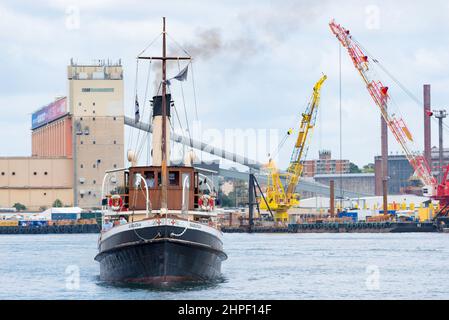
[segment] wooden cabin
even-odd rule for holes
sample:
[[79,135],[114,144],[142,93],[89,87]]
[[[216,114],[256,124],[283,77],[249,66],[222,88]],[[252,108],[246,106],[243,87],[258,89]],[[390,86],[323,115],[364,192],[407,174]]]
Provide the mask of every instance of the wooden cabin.
[[[141,167],[132,167],[125,174],[125,185],[127,186],[126,195],[124,200],[125,206],[129,211],[146,209],[146,204],[145,187],[135,188],[135,177],[138,172],[145,179],[148,186],[149,196],[152,210],[160,210],[161,206],[162,181],[161,176],[161,166],[143,166]],[[182,210],[182,201],[183,181],[188,174],[190,180],[189,197],[189,211],[198,208],[199,186],[198,172],[195,171],[193,167],[177,166],[169,166],[167,169],[168,175],[167,194],[168,210]]]

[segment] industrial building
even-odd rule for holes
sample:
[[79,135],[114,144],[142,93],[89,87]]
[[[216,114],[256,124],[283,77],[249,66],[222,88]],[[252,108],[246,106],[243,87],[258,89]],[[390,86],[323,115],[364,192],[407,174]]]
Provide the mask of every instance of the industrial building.
[[[405,189],[406,188],[413,185],[413,181],[409,178],[413,177],[414,171],[407,158],[405,155],[388,155],[388,194],[394,195],[403,194]],[[382,156],[375,156],[375,194],[378,196],[382,195]]]
[[[431,148],[431,165],[432,173],[435,177],[439,177],[438,176],[441,171],[440,169],[439,156],[439,148],[435,146]],[[443,159],[442,157],[443,163],[443,167],[445,167],[449,165],[449,149],[447,148],[443,148]]]
[[349,173],[350,171],[350,160],[342,160],[332,159],[331,151],[327,150],[319,151],[319,159],[311,160],[305,160],[303,164],[303,177],[313,177],[316,175],[326,174]]
[[[406,193],[407,189],[411,189],[416,185],[416,180],[412,179],[414,171],[410,163],[405,155],[388,155],[388,193],[394,195]],[[375,182],[375,194],[379,196],[382,195],[382,189],[381,156],[375,156],[375,173],[376,177]],[[431,147],[431,163],[432,175],[438,179],[438,176],[440,172],[439,167],[439,149],[436,147]],[[449,165],[449,149],[445,148],[443,152],[443,166]]]
[[343,173],[341,174],[319,174],[314,176],[314,181],[324,185],[329,185],[331,180],[332,180],[343,190],[362,193],[362,194],[373,195],[375,191],[374,188],[375,173]]
[[[102,61],[88,65],[78,65],[71,61],[67,73],[69,91],[67,97],[58,97],[52,102],[33,113],[31,121],[32,139],[31,157],[8,157],[0,158],[0,207],[11,207],[16,203],[24,204],[29,210],[40,210],[51,206],[57,198],[66,206],[78,206],[85,209],[99,207],[101,199],[101,185],[105,170],[124,167],[124,119],[123,74],[121,63],[106,63]],[[118,178],[115,182],[119,186],[121,182]]]

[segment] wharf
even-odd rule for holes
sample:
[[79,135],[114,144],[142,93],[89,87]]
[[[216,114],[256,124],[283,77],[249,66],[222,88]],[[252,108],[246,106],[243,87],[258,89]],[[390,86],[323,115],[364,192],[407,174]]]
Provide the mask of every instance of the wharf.
[[97,224],[78,224],[76,225],[56,225],[34,226],[0,226],[0,235],[3,234],[73,234],[96,233],[100,233],[100,226]]
[[[369,223],[363,222],[357,223],[315,223],[293,224],[289,224],[288,227],[272,226],[271,227],[265,226],[264,227],[256,226],[252,228],[251,232],[256,233],[396,233],[419,232],[439,232],[435,224],[430,222],[423,223],[407,222],[373,222]],[[221,229],[223,233],[242,233],[249,232],[248,225],[236,227],[229,227],[223,226]]]

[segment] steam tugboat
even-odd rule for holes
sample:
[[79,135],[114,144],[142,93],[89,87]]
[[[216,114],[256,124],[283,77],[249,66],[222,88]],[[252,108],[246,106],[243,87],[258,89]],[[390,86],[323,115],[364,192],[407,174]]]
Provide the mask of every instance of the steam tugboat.
[[[162,70],[161,95],[153,96],[152,131],[152,166],[138,166],[135,152],[128,151],[128,160],[132,163],[129,168],[109,170],[104,175],[102,196],[103,228],[98,241],[98,253],[95,259],[100,265],[100,280],[110,282],[141,283],[168,283],[190,281],[204,281],[216,279],[221,275],[221,263],[228,258],[223,250],[222,235],[217,220],[214,189],[210,180],[199,172],[192,166],[193,160],[192,152],[188,154],[183,165],[170,166],[170,132],[167,122],[170,116],[171,95],[167,93],[166,64],[169,60],[187,60],[191,57],[166,57],[166,34],[164,17],[162,37],[162,55],[158,57],[137,57],[141,59],[161,60]],[[113,188],[109,186],[112,179],[116,180],[118,176],[123,177],[124,188]]]

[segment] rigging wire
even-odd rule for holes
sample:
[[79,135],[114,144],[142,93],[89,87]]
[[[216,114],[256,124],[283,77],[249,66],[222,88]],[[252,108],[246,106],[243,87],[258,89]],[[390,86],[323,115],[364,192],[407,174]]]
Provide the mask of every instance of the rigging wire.
[[[189,120],[188,118],[186,106],[184,93],[182,81],[178,82],[180,83],[182,98],[184,111],[186,124],[186,132],[187,130],[189,137],[189,141],[191,145],[191,143],[192,139],[189,124]],[[178,66],[178,72],[181,72],[179,60],[179,58],[177,62]],[[194,146],[190,145],[191,149]],[[181,129],[183,133],[182,127],[181,125]]]
[[138,54],[138,58],[139,57],[148,49],[154,44],[157,39],[158,41],[158,38],[164,33],[162,32],[158,34],[151,42],[147,47]]
[[[175,112],[175,116],[178,121],[178,122],[181,132],[185,132],[184,131],[182,124],[181,119],[179,115],[178,111],[175,104],[173,104],[173,108]],[[173,134],[174,133],[175,133],[174,123],[173,125],[171,122],[170,120],[170,122]],[[182,154],[184,159],[185,154],[183,148]],[[173,150],[175,145],[173,139],[172,141],[173,145]]]
[[[146,141],[146,139],[142,139],[141,143],[140,141],[140,146],[138,145],[136,150],[137,160],[139,160],[141,152]],[[148,136],[149,134],[149,132],[145,134]]]
[[193,64],[193,60],[191,54],[182,46],[169,34],[167,32],[166,34],[178,47],[180,49],[189,57],[191,58],[190,61],[192,77],[193,90],[195,109],[195,120],[198,121],[199,121],[198,113],[197,102],[195,87],[194,78]]
[[194,73],[193,62],[191,59],[190,63],[192,72],[191,71],[192,77],[193,94],[194,98],[195,114],[195,119],[197,122],[199,121],[198,112],[197,98],[196,93],[195,86]]
[[166,34],[178,47],[180,49],[186,54],[187,54],[188,57],[191,57],[190,53],[182,46],[181,46],[167,31]]
[[[138,86],[138,82],[139,64],[139,59],[136,59],[136,71],[135,82],[134,99],[137,99]],[[132,129],[130,128],[128,135],[128,149],[133,146],[133,142],[132,144],[133,138],[133,134],[134,130],[132,127]],[[133,101],[132,105],[135,106],[135,101]],[[133,112],[135,112],[134,109]]]
[[[148,74],[146,82],[144,99],[143,106],[142,114],[142,118],[146,117],[145,116],[146,105],[147,101],[147,97],[149,85],[149,81],[151,76],[152,60],[152,59],[149,60],[148,69]],[[140,131],[139,129],[136,143],[136,147],[138,147],[140,138],[140,134],[141,130]],[[140,153],[138,153],[137,161],[139,161]],[[137,92],[136,94],[136,100],[137,98]]]
[[[166,34],[171,41],[183,52],[189,57],[190,57],[190,62],[189,62],[191,70],[192,78],[192,83],[194,103],[195,113],[195,121],[197,122],[199,121],[198,112],[198,104],[197,99],[195,82],[194,75],[193,60],[191,55],[184,47],[180,45],[178,41],[168,33],[166,33]],[[184,92],[182,82],[181,85],[181,90],[183,102],[185,116],[187,129],[190,142],[190,146],[192,149],[192,140],[191,131],[189,126],[189,122],[186,109]],[[202,158],[203,152],[201,151],[200,150],[200,156],[202,160]],[[178,62],[178,69],[180,69],[179,63],[179,59]]]

